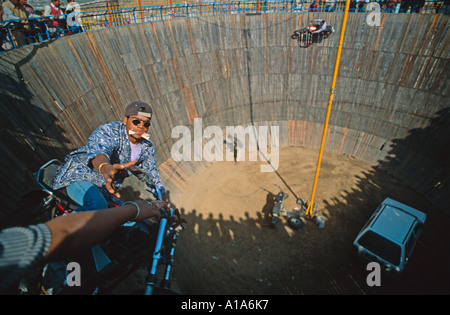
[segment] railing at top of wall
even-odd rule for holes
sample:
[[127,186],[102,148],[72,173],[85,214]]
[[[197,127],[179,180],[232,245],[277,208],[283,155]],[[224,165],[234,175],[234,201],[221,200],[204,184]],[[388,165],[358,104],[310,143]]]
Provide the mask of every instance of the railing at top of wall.
[[[12,50],[22,46],[30,45],[80,33],[114,27],[180,18],[230,14],[292,13],[315,12],[331,12],[340,13],[344,11],[345,1],[299,0],[256,0],[252,1],[239,1],[205,2],[135,7],[121,8],[93,9],[55,16],[38,18],[30,18],[25,22],[19,19],[4,21],[0,21],[0,52]],[[379,2],[380,13],[440,13],[449,14],[448,9],[443,5],[443,1],[425,1],[418,5],[415,5],[421,1],[413,2],[408,6],[399,0],[384,0]],[[349,12],[360,13],[367,13],[367,3],[363,1],[359,2],[352,1]]]

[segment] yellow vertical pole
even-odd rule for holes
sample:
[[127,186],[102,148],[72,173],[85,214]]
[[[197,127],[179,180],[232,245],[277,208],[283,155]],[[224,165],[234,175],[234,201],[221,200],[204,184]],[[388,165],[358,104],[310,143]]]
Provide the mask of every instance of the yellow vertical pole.
[[142,9],[141,0],[138,0],[138,4],[140,9],[141,22],[144,23],[144,21]]
[[328,126],[335,86],[339,65],[345,31],[348,13],[350,2],[350,0],[346,0],[345,8],[341,30],[338,48],[335,65],[331,88],[326,117],[324,125],[322,139],[321,144],[317,166],[315,176],[311,198],[306,212],[307,215],[311,215],[314,205],[314,200],[320,168],[323,153],[323,149],[325,144],[326,134]]

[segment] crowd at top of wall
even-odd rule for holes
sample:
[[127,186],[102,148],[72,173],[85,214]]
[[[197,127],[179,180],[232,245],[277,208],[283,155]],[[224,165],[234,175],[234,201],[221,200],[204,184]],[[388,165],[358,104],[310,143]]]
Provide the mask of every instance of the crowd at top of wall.
[[[159,20],[183,17],[193,17],[203,15],[218,15],[232,13],[265,13],[290,12],[294,13],[307,12],[344,12],[345,0],[264,0],[242,1],[222,1],[191,3],[151,6],[121,8],[120,6],[95,8],[82,10],[80,5],[73,0],[67,0],[67,4],[62,4],[60,0],[50,0],[43,10],[36,10],[25,0],[4,0],[0,9],[0,52],[11,50],[19,47],[93,30]],[[382,0],[373,2],[378,2],[381,13],[411,13],[450,14],[450,0]],[[351,0],[349,11],[357,13],[366,13],[369,0]]]

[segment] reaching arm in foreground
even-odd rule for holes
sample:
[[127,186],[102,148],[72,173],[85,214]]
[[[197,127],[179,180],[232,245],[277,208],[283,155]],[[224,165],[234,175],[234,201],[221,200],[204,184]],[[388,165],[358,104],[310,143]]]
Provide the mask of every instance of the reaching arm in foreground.
[[51,261],[60,259],[84,249],[89,248],[104,239],[122,224],[128,221],[138,221],[152,217],[156,217],[158,221],[160,218],[160,209],[168,204],[162,201],[152,201],[151,203],[141,200],[136,201],[140,209],[139,217],[136,218],[138,208],[133,204],[127,204],[117,207],[104,210],[81,212],[59,217],[49,221],[46,224],[50,230],[52,235],[52,239],[50,247],[45,256],[46,260]]
[[0,294],[6,294],[13,292],[19,281],[30,272],[44,265],[49,262],[67,258],[89,248],[108,237],[112,232],[128,221],[140,221],[152,217],[160,219],[160,209],[168,204],[162,201],[154,201],[150,202],[138,200],[133,204],[126,204],[118,207],[100,210],[75,213],[55,218],[45,223],[26,227],[12,227],[0,231]]

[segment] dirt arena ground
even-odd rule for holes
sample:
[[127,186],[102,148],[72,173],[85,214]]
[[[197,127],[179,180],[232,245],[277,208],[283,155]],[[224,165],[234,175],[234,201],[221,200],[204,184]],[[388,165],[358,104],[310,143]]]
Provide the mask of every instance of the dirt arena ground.
[[[182,213],[188,224],[188,229],[182,232],[176,248],[174,275],[176,290],[182,294],[207,295],[252,294],[259,295],[341,294],[449,294],[449,260],[448,219],[424,198],[391,176],[346,156],[324,154],[322,161],[315,199],[321,214],[326,217],[325,227],[321,230],[312,219],[307,221],[307,225],[298,230],[292,230],[282,218],[274,228],[270,227],[270,212],[279,189],[274,185],[280,185],[289,195],[284,204],[290,210],[294,207],[297,198],[310,199],[319,152],[296,147],[287,147],[280,150],[280,163],[276,173],[260,173],[261,162],[216,162],[197,175],[181,195],[171,195],[171,201]],[[369,273],[365,264],[356,257],[352,243],[356,235],[380,202],[387,196],[415,207],[427,213],[427,219],[424,230],[405,271],[401,275],[394,277],[382,274],[380,287],[368,287],[366,280]],[[142,278],[138,271],[132,278],[141,286]],[[123,287],[114,293],[127,294]]]

